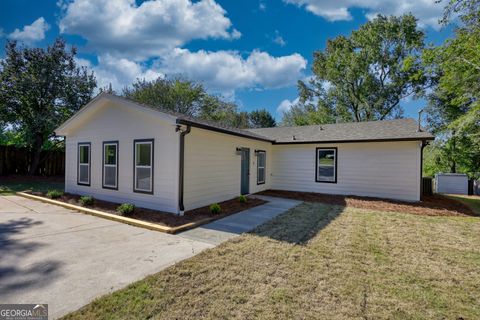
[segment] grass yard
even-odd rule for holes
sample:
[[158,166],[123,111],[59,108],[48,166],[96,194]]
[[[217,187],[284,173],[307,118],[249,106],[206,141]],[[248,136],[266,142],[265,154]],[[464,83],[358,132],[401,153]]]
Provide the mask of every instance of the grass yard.
[[480,319],[480,217],[425,216],[390,212],[382,212],[316,203],[304,203],[285,214],[263,225],[253,232],[227,242],[118,291],[100,298],[76,312],[66,316],[67,319],[199,319],[336,319],[359,318],[420,319]]
[[8,176],[6,177],[0,177],[0,195],[6,195],[13,194],[18,191],[31,190],[37,192],[42,192],[54,189],[64,190],[64,177],[48,177],[50,178],[31,176]]

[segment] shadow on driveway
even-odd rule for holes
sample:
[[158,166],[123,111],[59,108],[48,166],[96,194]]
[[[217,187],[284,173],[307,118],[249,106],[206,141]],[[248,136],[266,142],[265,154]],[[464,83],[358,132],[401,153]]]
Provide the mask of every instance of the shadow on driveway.
[[[34,220],[30,218],[23,217],[18,219],[13,219],[6,222],[0,223],[0,297],[5,297],[17,290],[24,290],[30,288],[44,286],[50,282],[59,275],[59,270],[61,266],[61,262],[53,260],[47,260],[30,265],[24,266],[23,261],[30,255],[43,248],[46,244],[30,241],[18,237],[25,230],[42,224],[44,222]],[[27,303],[27,301],[18,301],[18,303]]]

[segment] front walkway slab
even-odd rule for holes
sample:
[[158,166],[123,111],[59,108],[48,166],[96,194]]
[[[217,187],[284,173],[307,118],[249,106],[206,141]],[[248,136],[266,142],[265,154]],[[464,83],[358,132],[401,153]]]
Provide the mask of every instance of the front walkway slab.
[[226,217],[205,225],[178,234],[178,236],[189,239],[204,242],[210,244],[217,245],[225,241],[235,237],[243,233],[251,230],[269,220],[279,215],[300,204],[301,201],[274,197],[262,196],[255,196],[270,202],[263,205],[252,208],[230,216]]
[[121,288],[148,275],[155,273],[179,261],[190,257],[215,245],[204,242],[144,229],[80,213],[57,206],[16,196],[0,196],[0,303],[49,303],[50,320],[56,318],[81,307],[97,297]]

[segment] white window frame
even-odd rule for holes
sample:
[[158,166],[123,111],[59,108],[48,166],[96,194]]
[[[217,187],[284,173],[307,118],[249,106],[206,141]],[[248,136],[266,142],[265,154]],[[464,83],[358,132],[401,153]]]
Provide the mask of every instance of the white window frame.
[[[86,186],[90,186],[91,182],[91,143],[89,142],[80,142],[79,144],[78,142],[77,153],[77,184],[80,185]],[[88,163],[81,163],[80,160],[80,149],[83,147],[88,147]],[[88,171],[88,181],[81,181],[80,178],[80,167],[83,167],[81,166],[87,167]]]
[[[137,140],[134,140],[134,155],[133,160],[134,168],[134,172],[133,191],[140,193],[153,194],[153,184],[154,174],[153,176],[154,168],[154,139],[141,139]],[[141,165],[137,165],[137,144],[149,144],[151,149],[150,156],[150,166]],[[137,168],[146,168],[150,169],[150,189],[143,189],[137,188]]]
[[[118,190],[118,165],[119,145],[118,141],[106,141],[104,142],[103,143],[103,154],[102,183],[102,187],[106,189],[111,189]],[[114,165],[110,164],[106,164],[106,147],[109,146],[115,146],[115,163]],[[115,168],[115,185],[108,185],[105,183],[106,179],[106,167]]]
[[[257,185],[265,184],[266,180],[266,151],[262,150],[258,150],[257,153]],[[262,153],[264,157],[264,166],[262,167],[261,168],[259,158]],[[259,176],[260,169],[263,169],[264,171],[263,181],[260,180],[260,174]]]
[[[325,183],[337,183],[337,174],[338,158],[337,160],[338,152],[337,147],[318,147],[320,148],[316,148],[316,167],[315,178],[316,182]],[[320,178],[319,173],[319,168],[321,167],[319,161],[319,155],[320,151],[333,151],[334,153],[334,163],[332,167],[333,167],[333,180]],[[330,166],[321,165],[324,167],[328,167]]]

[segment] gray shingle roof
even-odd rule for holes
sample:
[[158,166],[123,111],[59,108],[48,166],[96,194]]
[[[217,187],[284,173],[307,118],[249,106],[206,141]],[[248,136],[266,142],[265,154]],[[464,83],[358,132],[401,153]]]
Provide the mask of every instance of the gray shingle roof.
[[[346,123],[288,127],[261,128],[259,129],[240,129],[227,126],[217,122],[203,120],[160,108],[137,102],[128,98],[116,96],[118,98],[125,99],[141,106],[145,107],[177,117],[176,122],[180,124],[186,124],[205,129],[248,138],[276,143],[303,143],[316,142],[320,143],[337,142],[378,141],[407,140],[434,140],[433,136],[424,130],[417,132],[418,126],[416,120],[408,118],[402,119],[364,122]],[[115,96],[107,93],[103,93],[99,95],[111,96]]]
[[277,143],[297,143],[320,142],[344,142],[367,141],[415,140],[432,140],[435,138],[423,129],[419,132],[417,131],[418,127],[417,121],[413,119],[397,119],[395,120],[374,121],[366,122],[346,123],[304,126],[294,127],[281,127],[254,129],[247,130],[273,140]]

